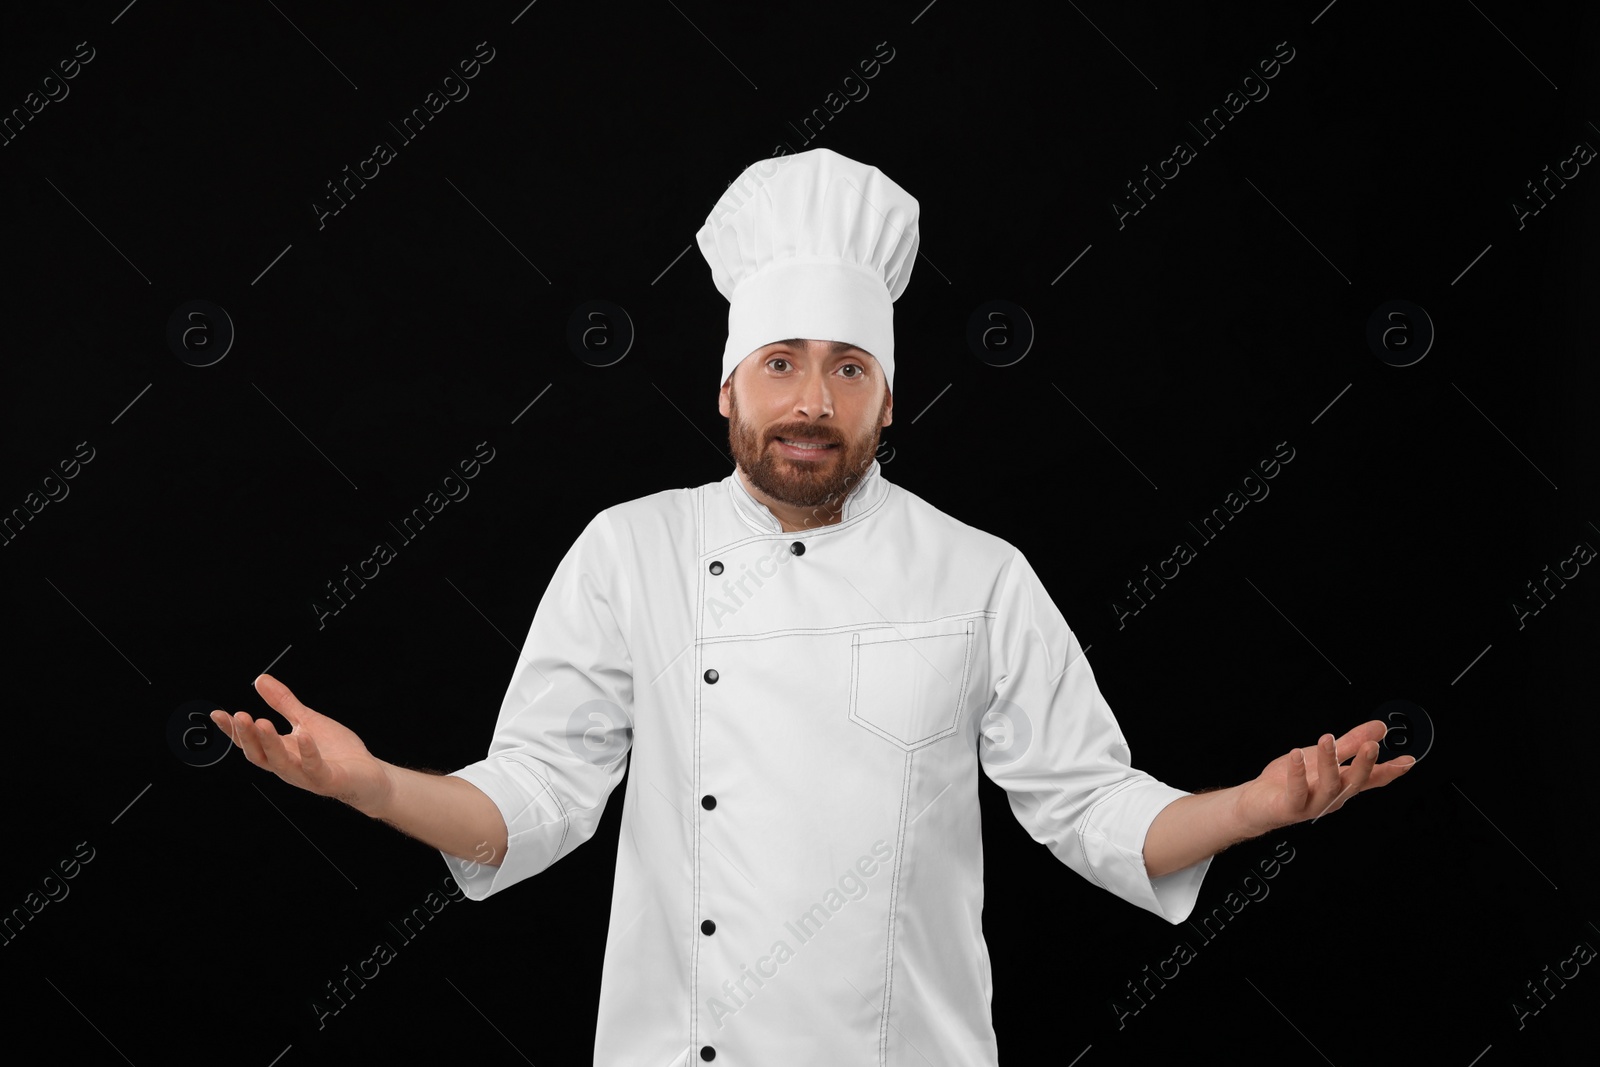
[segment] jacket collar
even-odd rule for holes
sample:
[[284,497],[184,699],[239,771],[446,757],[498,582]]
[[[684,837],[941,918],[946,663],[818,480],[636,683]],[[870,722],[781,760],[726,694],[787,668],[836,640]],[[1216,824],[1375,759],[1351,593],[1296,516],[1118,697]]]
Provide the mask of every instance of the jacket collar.
[[[783,527],[778,518],[746,489],[737,469],[723,480],[731,501],[740,518],[753,529],[760,533],[783,533]],[[839,523],[848,522],[871,511],[887,495],[889,486],[881,475],[878,461],[874,459],[871,465],[845,499]],[[811,531],[793,531],[795,535]]]

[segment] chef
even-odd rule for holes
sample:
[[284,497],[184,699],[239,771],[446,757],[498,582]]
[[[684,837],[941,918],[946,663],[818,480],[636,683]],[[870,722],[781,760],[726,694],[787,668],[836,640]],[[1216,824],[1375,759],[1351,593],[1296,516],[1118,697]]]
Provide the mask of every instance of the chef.
[[[560,562],[537,608],[484,759],[440,777],[379,762],[265,675],[257,689],[296,726],[289,739],[241,714],[234,728],[248,757],[298,785],[339,797],[438,848],[467,896],[481,901],[540,873],[592,837],[614,789],[627,773],[594,1057],[608,1067],[680,1065],[995,1065],[989,960],[982,932],[983,882],[977,771],[1006,790],[1015,817],[1070,870],[1174,925],[1190,915],[1213,854],[1229,844],[1336,809],[1349,795],[1397,778],[1412,762],[1376,764],[1380,721],[1278,757],[1252,783],[1193,795],[1139,771],[1079,643],[1026,558],[1004,539],[962,523],[885,479],[874,454],[891,414],[896,361],[891,306],[907,286],[918,249],[918,202],[879,170],[821,148],[752,165],[720,198],[696,240],[730,309],[718,394],[738,468],[720,481],[625,501],[595,515]],[[348,758],[324,759],[325,738]]]

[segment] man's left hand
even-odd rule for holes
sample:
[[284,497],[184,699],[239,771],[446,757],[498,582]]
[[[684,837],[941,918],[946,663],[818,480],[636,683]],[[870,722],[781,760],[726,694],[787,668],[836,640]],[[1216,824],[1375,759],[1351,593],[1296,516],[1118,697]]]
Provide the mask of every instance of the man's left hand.
[[1269,763],[1257,778],[1240,786],[1236,799],[1238,819],[1257,835],[1336,811],[1355,793],[1389,784],[1415,766],[1416,759],[1406,755],[1377,765],[1380,742],[1388,730],[1381,720],[1370,720],[1336,739],[1330,733],[1322,736],[1317,745],[1294,749]]

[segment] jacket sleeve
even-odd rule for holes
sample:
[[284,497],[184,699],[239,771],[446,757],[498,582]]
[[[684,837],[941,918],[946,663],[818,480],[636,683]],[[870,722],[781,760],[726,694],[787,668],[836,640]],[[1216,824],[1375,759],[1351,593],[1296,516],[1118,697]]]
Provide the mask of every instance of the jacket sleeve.
[[471,858],[440,853],[469,899],[480,900],[540,872],[593,836],[610,793],[623,777],[632,737],[632,663],[614,608],[623,602],[615,585],[620,571],[616,537],[607,511],[592,519],[560,562],[536,610],[499,712],[487,757],[451,773],[487,793],[499,808],[509,833],[506,854],[498,866],[487,865],[488,853]]
[[1192,912],[1210,859],[1159,878],[1148,877],[1142,850],[1147,829],[1164,806],[1187,793],[1132,767],[1130,748],[1098,686],[1078,641],[1027,560],[1016,549],[1004,579],[992,636],[995,688],[980,727],[980,760],[987,776],[1006,791],[1012,811],[1024,828],[1072,870],[1116,895],[1177,925]]

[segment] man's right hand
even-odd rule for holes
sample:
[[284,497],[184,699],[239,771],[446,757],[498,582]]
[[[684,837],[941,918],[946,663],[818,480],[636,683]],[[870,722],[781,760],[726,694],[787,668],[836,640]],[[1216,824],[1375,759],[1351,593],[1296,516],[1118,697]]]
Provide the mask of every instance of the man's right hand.
[[269,770],[291,785],[345,802],[370,817],[380,820],[450,855],[467,860],[474,873],[478,866],[498,867],[507,853],[508,830],[498,805],[478,787],[460,777],[412,770],[375,758],[352,730],[302,704],[285,685],[264,673],[253,684],[262,698],[293,725],[289,735],[280,735],[269,719],[254,719],[244,711],[230,715],[218,708],[210,718],[234,740],[250,763]]
[[340,723],[302,704],[287,686],[266,673],[255,679],[254,686],[263,700],[292,724],[292,732],[280,736],[270,719],[254,719],[243,710],[231,715],[219,709],[211,713],[212,720],[234,740],[251,764],[270,770],[291,785],[342,801],[370,815],[380,815],[393,790],[388,764],[372,756],[358,736]]

